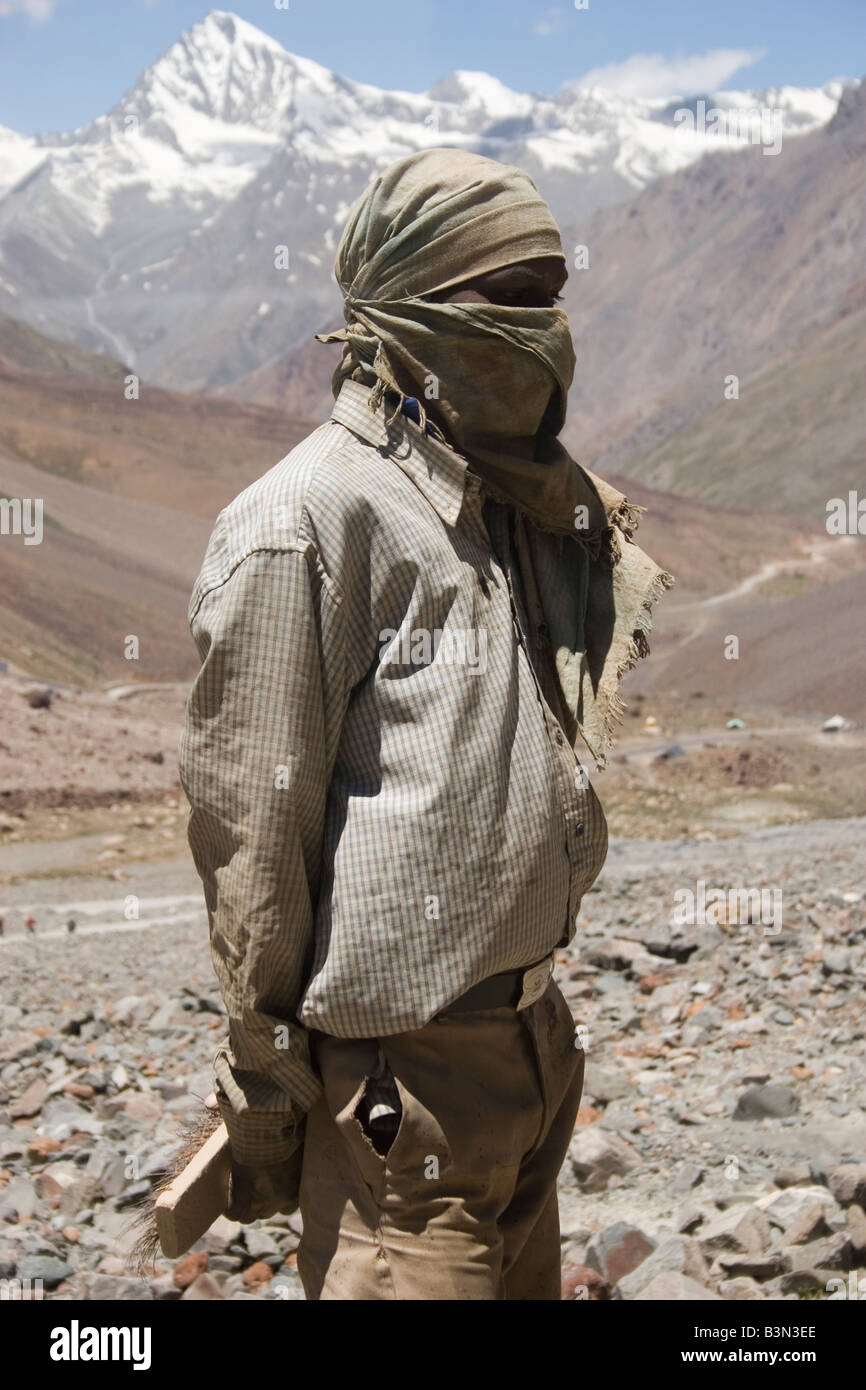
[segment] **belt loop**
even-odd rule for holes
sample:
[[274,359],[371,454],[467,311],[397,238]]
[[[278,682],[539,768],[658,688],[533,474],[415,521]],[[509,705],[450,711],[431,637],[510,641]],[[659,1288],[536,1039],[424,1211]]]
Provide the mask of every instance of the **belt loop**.
[[516,1007],[518,1011],[531,1006],[540,998],[545,991],[553,972],[554,961],[552,953],[548,958],[525,971],[523,977],[523,991]]

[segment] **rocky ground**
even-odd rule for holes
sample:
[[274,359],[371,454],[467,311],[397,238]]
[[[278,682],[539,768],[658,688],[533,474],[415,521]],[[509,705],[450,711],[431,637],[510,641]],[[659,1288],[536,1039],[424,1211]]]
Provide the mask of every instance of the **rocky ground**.
[[[574,946],[558,958],[557,974],[581,1030],[587,1058],[585,1092],[575,1136],[560,1178],[565,1298],[756,1299],[851,1297],[866,1277],[866,1067],[862,995],[866,966],[866,866],[861,855],[866,821],[848,818],[765,828],[721,840],[613,840],[603,876],[585,900]],[[198,881],[186,858],[159,865],[132,863],[84,877],[7,875],[3,906],[0,1078],[0,1275],[24,1293],[38,1279],[49,1299],[303,1299],[295,1268],[299,1218],[280,1218],[243,1229],[221,1218],[190,1255],[175,1264],[160,1257],[144,1279],[129,1270],[133,1206],[211,1087],[210,1060],[224,1024],[209,961]],[[701,882],[725,895],[718,923],[701,910]],[[762,889],[767,896],[747,902],[728,890]],[[674,920],[688,914],[690,891],[695,897],[695,922]]]

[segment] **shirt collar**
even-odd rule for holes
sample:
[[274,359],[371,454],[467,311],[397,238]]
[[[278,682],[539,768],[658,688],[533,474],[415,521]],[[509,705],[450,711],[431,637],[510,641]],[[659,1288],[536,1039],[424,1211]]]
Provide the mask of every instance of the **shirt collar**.
[[398,414],[388,429],[385,425],[386,408],[382,405],[372,411],[368,403],[372,387],[348,379],[343,383],[330,418],[345,426],[360,438],[373,445],[391,459],[408,475],[446,524],[454,527],[462,509],[466,484],[467,460],[457,452],[428,435],[404,415]]

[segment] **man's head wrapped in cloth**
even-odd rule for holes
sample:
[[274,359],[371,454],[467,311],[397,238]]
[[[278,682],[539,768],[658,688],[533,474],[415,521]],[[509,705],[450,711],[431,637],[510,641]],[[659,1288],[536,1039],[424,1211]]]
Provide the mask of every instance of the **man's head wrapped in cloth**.
[[568,319],[553,301],[567,274],[558,226],[529,176],[517,168],[457,149],[430,149],[400,160],[377,176],[351,210],[337,253],[335,275],[344,297],[345,330],[321,338],[344,341],[343,358],[333,377],[334,394],[347,378],[371,385],[370,408],[382,408],[392,426],[409,396],[419,400],[421,429],[431,420],[434,435],[461,454],[484,482],[489,533],[514,557],[539,651],[548,655],[556,709],[573,743],[579,734],[602,767],[622,708],[617,689],[622,675],[646,651],[652,603],[673,581],[631,541],[639,513],[624,496],[576,463],[558,440],[576,362]]

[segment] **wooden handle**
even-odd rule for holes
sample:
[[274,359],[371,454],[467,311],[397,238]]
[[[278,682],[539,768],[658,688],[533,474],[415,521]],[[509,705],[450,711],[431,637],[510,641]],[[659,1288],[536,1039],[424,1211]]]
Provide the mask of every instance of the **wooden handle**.
[[156,1201],[155,1211],[160,1247],[167,1258],[177,1258],[189,1250],[223,1212],[227,1203],[231,1163],[229,1139],[226,1127],[222,1122],[177,1177],[161,1192]]

